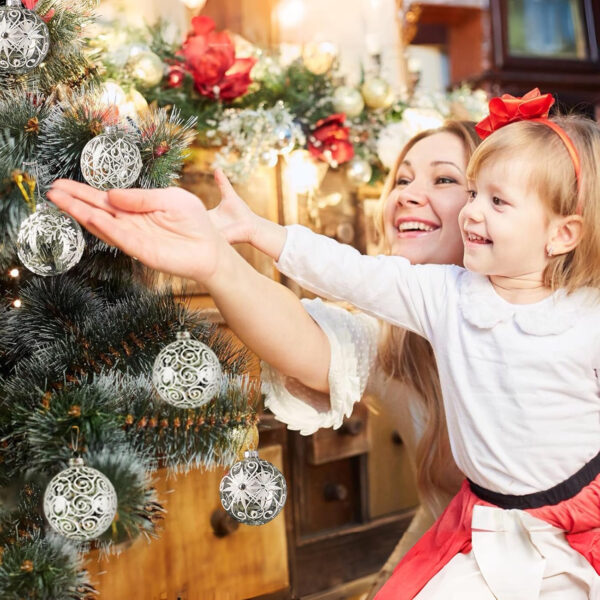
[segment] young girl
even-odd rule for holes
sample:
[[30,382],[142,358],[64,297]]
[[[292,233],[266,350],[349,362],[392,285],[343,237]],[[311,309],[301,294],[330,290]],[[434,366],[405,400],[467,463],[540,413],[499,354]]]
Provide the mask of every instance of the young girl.
[[[600,598],[600,382],[600,349],[596,334],[600,322],[600,173],[595,157],[600,156],[600,132],[596,124],[586,119],[546,118],[552,98],[531,94],[521,99],[494,99],[490,106],[493,116],[484,124],[496,131],[476,150],[469,165],[474,190],[459,219],[465,245],[464,266],[412,265],[401,257],[368,257],[298,226],[272,230],[263,240],[266,251],[279,258],[278,267],[306,288],[335,299],[347,300],[369,313],[426,337],[435,348],[453,456],[469,480],[433,527],[406,556],[377,597],[383,599],[461,598],[515,600]],[[144,219],[157,219],[166,207],[153,197],[150,203],[131,201],[131,193],[107,201],[105,195],[88,199],[96,211],[65,198],[51,198],[98,234],[151,265],[162,264],[151,246],[132,236],[136,221],[129,213],[143,211]],[[207,218],[190,225],[200,228],[194,248],[204,247],[206,255],[195,254],[200,265],[187,261],[186,269],[221,293],[234,274],[219,236],[206,225]],[[293,338],[317,333],[285,325],[288,314],[280,310],[278,321]],[[317,376],[309,385],[326,392],[327,384]],[[162,248],[169,253],[168,239]]]

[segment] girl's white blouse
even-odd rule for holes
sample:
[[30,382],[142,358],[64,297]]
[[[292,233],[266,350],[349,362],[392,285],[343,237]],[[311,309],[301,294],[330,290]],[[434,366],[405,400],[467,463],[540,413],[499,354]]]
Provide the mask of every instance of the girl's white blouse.
[[[487,277],[453,266],[427,265],[412,266],[405,258],[385,256],[371,257],[298,225],[287,227],[287,240],[276,267],[307,289],[331,299],[349,301],[363,311],[381,319],[413,331],[429,339],[435,352],[442,386],[451,445],[458,468],[475,483],[500,493],[521,495],[551,488],[576,472],[600,451],[600,293],[585,288],[567,296],[562,290],[536,304],[512,305],[497,295]],[[361,387],[361,375],[340,380],[343,374],[331,374],[330,386]],[[331,425],[339,424],[340,414],[346,414],[350,406],[332,404]],[[307,408],[301,428],[308,432],[317,421]],[[332,355],[345,350],[332,348]]]

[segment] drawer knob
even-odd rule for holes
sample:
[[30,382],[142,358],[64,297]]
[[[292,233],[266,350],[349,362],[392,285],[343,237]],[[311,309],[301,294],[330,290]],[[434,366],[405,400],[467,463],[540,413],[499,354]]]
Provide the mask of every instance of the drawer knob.
[[342,501],[347,499],[348,495],[348,491],[347,487],[342,484],[336,483],[326,483],[324,487],[324,496],[325,500],[330,501]]
[[210,518],[210,522],[214,535],[219,538],[226,537],[235,531],[239,526],[239,522],[234,519],[222,508],[217,508],[212,514]]
[[360,434],[364,427],[364,423],[362,419],[355,418],[355,419],[350,418],[344,421],[339,430],[339,433],[343,435],[356,436]]
[[400,446],[404,443],[402,438],[400,434],[397,430],[394,430],[391,435],[391,439],[393,444]]

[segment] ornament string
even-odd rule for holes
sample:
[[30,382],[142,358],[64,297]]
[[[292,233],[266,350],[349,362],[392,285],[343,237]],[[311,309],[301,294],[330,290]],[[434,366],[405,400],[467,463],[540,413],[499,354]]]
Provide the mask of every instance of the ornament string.
[[79,443],[79,431],[80,431],[78,426],[74,425],[71,429],[71,447],[73,451],[75,457],[77,458],[79,453],[78,451]]
[[[16,170],[13,176],[13,180],[18,187],[25,201],[25,202],[31,213],[35,212],[36,208],[36,204],[34,195],[36,186],[36,180],[30,175]],[[25,184],[27,188],[26,190]]]

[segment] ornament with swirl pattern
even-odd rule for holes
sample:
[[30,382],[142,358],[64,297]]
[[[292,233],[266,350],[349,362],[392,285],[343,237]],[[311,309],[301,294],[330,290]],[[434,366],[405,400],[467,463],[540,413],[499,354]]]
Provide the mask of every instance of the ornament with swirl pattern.
[[164,401],[176,407],[183,408],[197,408],[211,401],[219,392],[222,376],[221,366],[217,356],[207,345],[191,338],[189,331],[182,331],[177,333],[177,340],[163,348],[156,358],[153,366],[152,381],[157,392]]
[[127,188],[133,185],[139,176],[143,165],[139,149],[113,126],[109,126],[103,133],[91,139],[83,149],[80,161],[81,170],[84,178],[89,185],[101,190],[107,190],[113,188]]
[[98,537],[110,526],[117,512],[117,495],[111,482],[104,474],[93,468],[86,466],[81,458],[74,458],[69,460],[69,467],[53,477],[44,493],[44,513],[53,530],[70,539],[78,541],[88,541]]
[[231,517],[242,523],[249,525],[263,525],[274,519],[279,513],[285,504],[287,496],[287,485],[283,474],[270,462],[259,458],[257,450],[249,450],[244,453],[244,459],[235,463],[220,482],[220,496],[222,505]]
[[50,37],[48,27],[35,11],[23,7],[20,0],[7,0],[6,6],[0,7],[0,73],[19,75],[26,73],[37,67],[44,59],[49,51],[50,43]]

